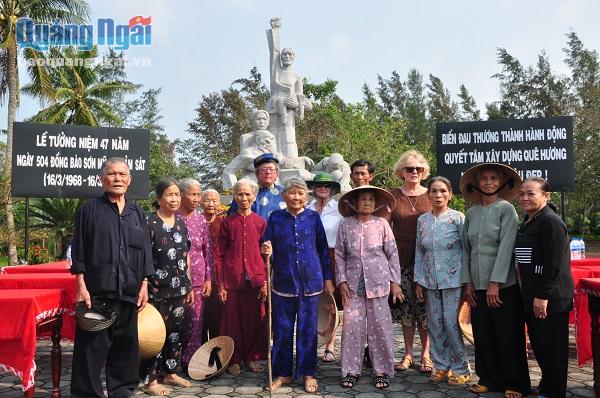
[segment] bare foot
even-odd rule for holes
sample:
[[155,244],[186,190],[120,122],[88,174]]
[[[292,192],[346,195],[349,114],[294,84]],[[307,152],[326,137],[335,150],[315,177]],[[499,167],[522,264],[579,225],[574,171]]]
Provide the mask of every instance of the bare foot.
[[187,380],[182,378],[176,374],[169,374],[164,377],[164,383],[170,385],[178,387],[182,387],[186,388],[191,386],[191,383]]
[[305,376],[304,379],[304,388],[307,393],[314,393],[318,390],[318,386],[317,379],[311,376]]
[[145,394],[152,396],[164,396],[169,395],[170,391],[170,390],[165,387],[157,382],[158,381],[154,381],[148,384],[147,384],[140,388]]
[[247,365],[252,371],[256,373],[260,373],[264,371],[264,368],[256,362],[254,361],[250,361]]
[[227,372],[232,375],[236,377],[240,375],[240,365],[238,364],[233,364],[228,367]]
[[[274,391],[282,387],[291,383],[293,378],[289,377],[278,377],[277,379],[272,382],[272,386],[271,391]],[[267,390],[269,390],[268,386],[267,385]]]

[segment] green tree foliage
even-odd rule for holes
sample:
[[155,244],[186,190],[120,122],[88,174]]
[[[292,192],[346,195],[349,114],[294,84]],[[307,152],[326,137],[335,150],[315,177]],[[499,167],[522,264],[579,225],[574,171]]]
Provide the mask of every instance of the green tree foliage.
[[476,121],[481,120],[480,110],[477,107],[475,100],[470,94],[464,84],[460,85],[458,96],[460,100],[460,109],[461,115],[460,119],[464,121]]
[[0,0],[0,101],[4,101],[8,95],[7,130],[6,154],[4,171],[5,175],[1,194],[6,213],[6,225],[8,232],[8,253],[9,261],[11,265],[17,264],[16,235],[13,207],[10,189],[12,167],[13,123],[16,119],[16,115],[19,99],[18,54],[18,49],[16,37],[16,24],[18,19],[22,17],[28,17],[36,23],[43,23],[50,24],[57,20],[63,23],[79,23],[88,19],[89,9],[87,2],[80,0]]
[[[84,51],[70,47],[63,50],[52,48],[44,57],[47,61],[45,74],[50,77],[50,87],[41,85],[39,80],[33,79],[31,83],[22,88],[23,92],[51,104],[32,117],[30,121],[34,122],[54,124],[70,124],[87,125],[95,127],[105,124],[119,125],[123,122],[114,112],[107,101],[118,95],[135,91],[136,87],[130,83],[123,81],[99,81],[99,68],[86,64],[86,60],[94,59],[97,55],[97,47]],[[31,77],[39,74],[38,66],[29,64],[28,71]],[[51,60],[60,60],[61,66],[53,67]]]
[[49,231],[54,241],[54,252],[53,254],[55,258],[64,258],[67,246],[72,237],[74,221],[77,213],[84,200],[79,199],[40,198],[32,201],[30,214],[32,218],[31,229],[44,229]]
[[193,169],[198,176],[203,186],[210,186],[218,189],[222,186],[220,178],[223,169],[239,152],[239,140],[241,135],[252,130],[251,112],[255,109],[262,109],[268,97],[268,91],[262,80],[261,75],[255,67],[250,72],[250,78],[236,80],[228,89],[202,96],[200,103],[196,109],[196,116],[193,121],[189,123],[188,131],[192,137],[184,141],[180,148],[182,164]]

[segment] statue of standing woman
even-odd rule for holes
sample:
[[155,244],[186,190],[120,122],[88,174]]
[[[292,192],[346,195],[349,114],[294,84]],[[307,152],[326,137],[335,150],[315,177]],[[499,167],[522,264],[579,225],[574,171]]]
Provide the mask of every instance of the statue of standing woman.
[[266,105],[266,110],[271,114],[271,132],[275,134],[280,152],[288,158],[298,158],[298,150],[295,135],[295,116],[302,120],[304,116],[304,112],[312,110],[312,104],[304,96],[302,79],[292,68],[295,56],[291,48],[280,49],[280,38],[281,18],[274,18],[270,20],[271,29],[267,30],[267,36],[270,53],[270,97]]

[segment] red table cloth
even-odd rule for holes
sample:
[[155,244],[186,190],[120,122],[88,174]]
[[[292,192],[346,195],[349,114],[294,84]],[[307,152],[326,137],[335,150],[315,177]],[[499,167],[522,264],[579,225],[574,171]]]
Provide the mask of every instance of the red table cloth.
[[570,323],[575,324],[576,332],[576,339],[578,362],[579,366],[583,366],[592,361],[591,334],[591,318],[588,311],[588,298],[587,293],[583,287],[581,281],[586,278],[600,278],[600,258],[587,258],[589,259],[575,260],[571,260],[571,271],[575,287],[574,304],[574,310],[570,316]]
[[62,261],[44,264],[30,265],[24,265],[12,266],[0,268],[0,273],[41,273],[69,273],[69,266],[66,260]]
[[0,290],[0,370],[12,373],[22,379],[23,392],[35,386],[35,375],[36,367],[35,363],[36,341],[37,337],[36,330],[36,324],[61,313],[65,294],[65,289],[15,289],[11,290]]
[[76,287],[75,276],[67,273],[39,273],[37,274],[29,273],[23,274],[0,274],[0,289],[63,289],[67,292],[63,296],[63,300],[61,304],[62,313],[68,315],[63,317],[63,324],[61,332],[62,336],[70,340],[74,340],[76,323],[73,316],[76,296]]

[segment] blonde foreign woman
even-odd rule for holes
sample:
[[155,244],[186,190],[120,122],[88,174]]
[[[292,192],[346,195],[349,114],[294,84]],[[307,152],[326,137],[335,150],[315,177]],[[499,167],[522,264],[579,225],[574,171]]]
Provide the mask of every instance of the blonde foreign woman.
[[464,173],[460,180],[460,190],[467,200],[475,205],[467,211],[463,233],[464,248],[462,261],[461,276],[465,297],[471,308],[471,319],[475,343],[475,369],[480,381],[470,386],[470,391],[480,394],[490,391],[503,391],[506,398],[521,398],[530,392],[530,381],[525,346],[525,324],[523,310],[523,302],[512,262],[512,254],[518,227],[517,213],[510,202],[518,195],[521,179],[513,168],[500,163],[484,163],[472,167]]
[[470,378],[470,368],[457,318],[461,297],[460,272],[463,252],[461,240],[465,216],[460,212],[449,208],[448,204],[452,196],[452,186],[447,178],[438,176],[431,179],[428,188],[428,194],[433,210],[420,216],[417,222],[416,251],[414,276],[416,285],[415,293],[419,302],[426,302],[431,349],[435,369],[430,377],[431,382],[439,382],[446,380],[452,385],[466,384]]
[[401,362],[395,364],[395,371],[405,371],[413,364],[413,357],[414,335],[418,327],[421,343],[421,356],[419,371],[427,373],[432,371],[433,365],[429,353],[429,340],[427,327],[425,303],[418,302],[415,295],[414,267],[415,259],[415,249],[417,220],[419,216],[431,210],[431,204],[427,195],[427,188],[421,185],[421,181],[425,180],[429,175],[430,169],[428,161],[422,154],[415,150],[410,150],[401,155],[394,168],[394,175],[404,182],[401,187],[390,191],[396,199],[396,205],[391,214],[391,226],[394,233],[402,267],[401,287],[406,298],[402,303],[394,305],[390,303],[394,322],[402,324],[402,328],[405,346],[405,352]]

